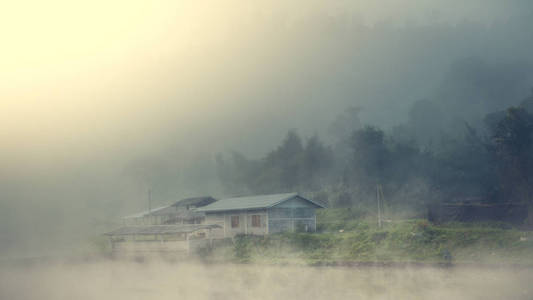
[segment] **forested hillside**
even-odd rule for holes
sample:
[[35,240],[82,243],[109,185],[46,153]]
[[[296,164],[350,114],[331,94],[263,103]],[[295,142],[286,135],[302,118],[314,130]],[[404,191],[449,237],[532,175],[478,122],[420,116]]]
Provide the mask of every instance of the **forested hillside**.
[[347,207],[364,205],[375,201],[376,187],[381,184],[388,208],[405,208],[419,210],[429,203],[447,202],[518,203],[531,202],[533,194],[533,94],[527,97],[518,105],[485,114],[479,124],[474,114],[468,119],[459,117],[464,111],[448,111],[442,100],[423,100],[415,102],[410,108],[408,121],[387,131],[378,126],[362,124],[359,116],[365,112],[355,107],[349,108],[338,116],[330,126],[328,140],[334,139],[334,143],[326,144],[321,136],[301,137],[296,130],[290,130],[282,141],[263,157],[251,159],[236,151],[217,155],[217,173],[227,193],[238,194],[298,191],[310,195],[332,207]]

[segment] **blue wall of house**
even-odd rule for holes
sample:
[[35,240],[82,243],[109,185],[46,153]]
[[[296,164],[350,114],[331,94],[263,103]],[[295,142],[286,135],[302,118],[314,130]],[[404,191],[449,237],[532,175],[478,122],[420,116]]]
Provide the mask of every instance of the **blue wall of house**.
[[316,230],[316,206],[309,202],[298,197],[293,198],[268,209],[268,229],[269,233],[285,232],[290,231],[297,231],[312,232]]

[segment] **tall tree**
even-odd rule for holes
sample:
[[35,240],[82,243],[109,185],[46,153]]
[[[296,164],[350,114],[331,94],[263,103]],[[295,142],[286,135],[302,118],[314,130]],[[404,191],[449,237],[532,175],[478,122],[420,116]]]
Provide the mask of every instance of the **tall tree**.
[[293,130],[289,130],[281,145],[275,150],[268,154],[265,160],[266,162],[266,169],[278,168],[280,174],[275,174],[279,172],[274,172],[275,175],[279,175],[279,186],[283,191],[287,191],[301,184],[303,168],[302,168],[304,156],[304,149],[302,141],[299,135]]
[[311,188],[316,188],[320,187],[328,176],[327,172],[329,171],[333,163],[333,154],[330,148],[325,146],[321,141],[317,135],[313,135],[307,142],[304,150],[303,167],[304,172],[303,179],[307,186]]
[[517,200],[524,201],[531,201],[533,194],[533,183],[531,179],[533,175],[533,115],[529,114],[524,108],[518,107],[511,107],[506,112],[505,117],[496,124],[492,129],[491,135],[494,147],[494,152],[499,159],[502,190],[505,198],[509,201]]
[[366,179],[375,183],[373,184],[381,182],[384,178],[385,170],[388,158],[388,152],[384,138],[384,133],[381,129],[371,126],[367,126],[362,129],[356,130],[353,134],[351,140],[351,144],[353,152],[353,165],[355,174],[358,179]]

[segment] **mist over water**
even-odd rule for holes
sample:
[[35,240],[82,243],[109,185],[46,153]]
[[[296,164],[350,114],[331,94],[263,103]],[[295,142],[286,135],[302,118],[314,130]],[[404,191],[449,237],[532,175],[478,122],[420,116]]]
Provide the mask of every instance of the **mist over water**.
[[153,263],[97,262],[98,263],[51,264],[37,265],[33,267],[10,267],[0,269],[0,299],[81,299],[114,299],[265,299],[459,299],[531,299],[533,288],[530,283],[533,278],[530,270],[518,269],[478,269],[473,267],[451,268],[433,268],[429,267],[409,268],[372,268],[275,266],[222,264],[218,265],[206,265],[198,263],[185,263],[179,264]]
[[[0,299],[103,299],[524,299],[533,299],[533,235],[533,121],[533,0],[355,0],[351,1],[207,0],[94,0],[90,2],[66,0],[28,0],[0,4],[0,286]],[[110,259],[112,244],[102,235],[122,225],[121,217],[197,196],[223,197],[294,192],[329,207],[316,214],[317,233],[291,233],[265,236],[240,236],[220,242],[220,248],[202,249],[205,255],[172,261],[154,259],[141,262]],[[472,201],[484,208],[500,205],[517,220],[441,224],[428,221],[428,206],[456,201],[461,205]],[[384,208],[376,214],[376,196]],[[310,266],[334,264],[358,267]],[[366,265],[393,265],[389,267],[362,267]]]

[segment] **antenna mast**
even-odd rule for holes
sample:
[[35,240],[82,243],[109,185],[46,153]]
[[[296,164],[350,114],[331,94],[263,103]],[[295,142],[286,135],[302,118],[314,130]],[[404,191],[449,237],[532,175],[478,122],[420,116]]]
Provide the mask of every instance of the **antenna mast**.
[[149,215],[151,215],[152,198],[152,190],[150,187],[148,190],[148,207]]

